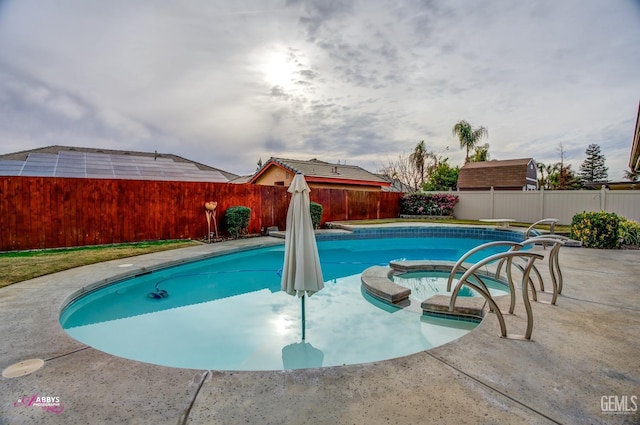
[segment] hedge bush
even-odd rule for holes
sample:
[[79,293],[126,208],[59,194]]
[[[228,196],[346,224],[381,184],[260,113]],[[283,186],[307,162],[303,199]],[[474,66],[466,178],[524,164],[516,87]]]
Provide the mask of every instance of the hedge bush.
[[322,205],[311,201],[310,205],[310,209],[311,217],[314,229],[318,229],[320,226],[323,209]]
[[444,194],[406,194],[400,198],[400,214],[409,215],[427,215],[444,216],[453,215],[454,206],[458,203],[459,199],[458,195]]
[[626,245],[640,246],[640,223],[633,221],[621,216],[619,226],[619,236],[622,243]]
[[570,234],[570,238],[581,241],[584,246],[590,248],[611,249],[620,247],[620,239],[619,232],[620,218],[617,214],[608,212],[601,211],[599,212],[586,212],[575,214],[572,219]]
[[251,212],[250,208],[243,206],[234,206],[227,209],[225,213],[225,219],[227,226],[229,232],[233,238],[237,238],[242,235],[248,233],[248,230]]

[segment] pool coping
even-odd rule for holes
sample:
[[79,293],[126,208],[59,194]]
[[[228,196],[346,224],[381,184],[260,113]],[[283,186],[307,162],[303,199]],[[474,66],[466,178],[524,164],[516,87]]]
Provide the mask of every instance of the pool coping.
[[[229,372],[167,368],[114,357],[78,343],[65,334],[57,321],[61,305],[69,295],[92,282],[149,269],[171,261],[186,261],[231,250],[284,243],[281,239],[266,237],[180,249],[86,266],[0,288],[0,369],[27,358],[42,358],[46,364],[36,372],[20,378],[1,378],[0,415],[2,424],[53,423],[75,424],[112,422],[117,423],[307,423],[322,424],[345,423],[386,423],[411,424],[430,420],[442,423],[513,423],[637,423],[640,419],[637,412],[608,412],[602,398],[640,396],[640,341],[640,285],[635,277],[640,274],[640,251],[602,251],[583,248],[561,250],[565,289],[556,306],[533,303],[535,322],[532,342],[508,341],[497,337],[497,320],[490,314],[472,332],[449,344],[405,357],[368,364],[305,370],[265,372]],[[65,411],[57,414],[31,406],[15,405],[18,398],[35,394],[58,396],[65,405]],[[509,326],[522,326],[522,317],[517,314],[509,319]],[[131,263],[125,273],[120,266]]]

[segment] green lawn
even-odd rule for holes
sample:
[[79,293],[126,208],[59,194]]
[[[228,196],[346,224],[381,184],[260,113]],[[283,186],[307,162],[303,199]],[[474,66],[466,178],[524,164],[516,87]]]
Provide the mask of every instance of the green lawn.
[[80,248],[9,252],[0,254],[0,288],[14,283],[80,266],[116,259],[179,248],[198,245],[199,242],[187,240],[179,241],[165,241],[85,247]]

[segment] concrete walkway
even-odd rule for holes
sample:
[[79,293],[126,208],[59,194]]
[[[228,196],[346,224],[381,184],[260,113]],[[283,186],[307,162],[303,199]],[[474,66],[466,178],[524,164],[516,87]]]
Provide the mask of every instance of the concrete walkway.
[[[640,251],[607,251],[564,247],[559,255],[564,278],[564,290],[556,306],[533,302],[534,319],[533,341],[517,341],[498,338],[498,320],[490,313],[476,329],[455,342],[402,358],[368,364],[308,370],[265,372],[226,372],[167,368],[114,357],[78,343],[66,335],[58,321],[61,306],[70,293],[98,281],[107,281],[119,275],[139,273],[169,261],[179,262],[216,252],[242,249],[251,245],[281,244],[284,240],[266,237],[189,248],[102,263],[42,277],[0,289],[0,370],[25,359],[36,358],[46,360],[42,369],[20,378],[0,378],[0,424],[351,424],[636,424],[640,423]],[[30,399],[33,395],[58,397],[65,409],[60,414],[15,402],[24,396]],[[515,316],[506,316],[508,331],[522,334],[525,322],[522,306],[518,303]]]

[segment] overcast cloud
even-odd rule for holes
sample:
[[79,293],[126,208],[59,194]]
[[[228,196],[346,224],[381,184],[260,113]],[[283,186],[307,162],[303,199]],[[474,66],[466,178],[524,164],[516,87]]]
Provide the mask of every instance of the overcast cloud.
[[253,173],[259,158],[265,161],[272,156],[345,162],[375,171],[400,154],[408,154],[421,139],[435,152],[449,157],[452,164],[461,166],[464,155],[450,129],[460,119],[488,128],[491,159],[531,158],[546,163],[559,161],[558,147],[561,142],[576,172],[590,143],[598,143],[607,159],[610,179],[620,179],[628,164],[640,92],[640,2],[628,0],[455,1],[447,0],[296,0],[184,1],[0,0],[0,154],[55,144],[173,153],[239,174]]

